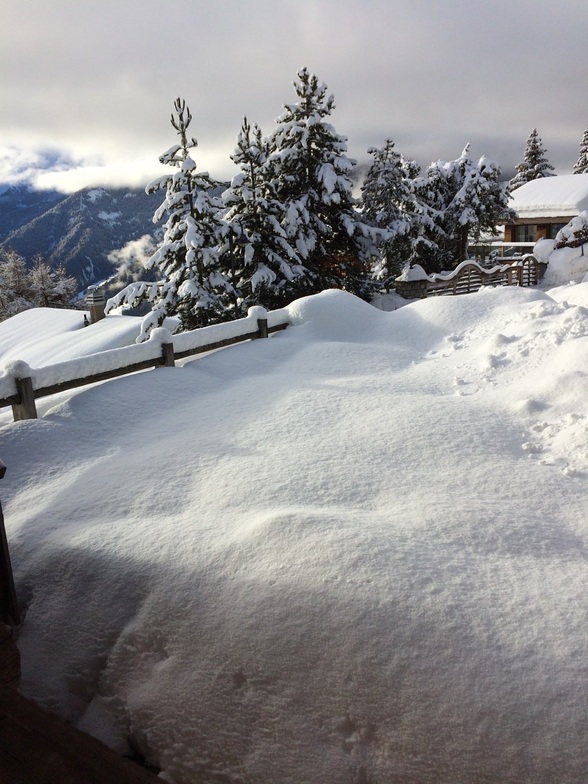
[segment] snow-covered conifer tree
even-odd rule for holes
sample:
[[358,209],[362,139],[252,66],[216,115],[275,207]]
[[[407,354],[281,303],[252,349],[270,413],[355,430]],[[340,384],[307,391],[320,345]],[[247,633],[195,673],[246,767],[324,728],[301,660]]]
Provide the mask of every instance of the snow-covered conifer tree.
[[24,258],[12,249],[0,249],[0,320],[6,319],[24,310],[35,307],[34,298],[30,277]]
[[282,203],[284,211],[283,225],[290,240],[304,264],[306,273],[290,282],[288,288],[293,297],[333,287],[345,288],[358,293],[365,281],[364,260],[371,251],[372,231],[361,219],[354,205],[351,175],[355,162],[347,156],[347,139],[336,132],[328,120],[334,108],[334,97],[327,92],[327,86],[303,67],[294,85],[298,101],[285,106],[285,111],[278,119],[278,126],[269,139],[271,155],[268,160],[268,176],[277,199]]
[[424,230],[433,226],[428,207],[420,197],[418,185],[420,169],[416,162],[407,160],[394,149],[394,142],[388,139],[382,148],[370,148],[367,152],[374,157],[362,186],[362,217],[364,221],[379,230],[374,242],[378,255],[374,270],[377,278],[395,278],[404,266],[414,260],[416,250],[424,240]]
[[163,154],[159,161],[176,169],[173,173],[162,176],[146,187],[147,193],[165,189],[165,199],[155,213],[153,221],[157,222],[167,215],[162,243],[147,263],[145,268],[155,270],[159,279],[155,282],[136,282],[129,285],[107,303],[107,311],[119,306],[134,308],[146,299],[151,304],[153,310],[143,319],[140,340],[144,340],[152,328],[161,325],[167,316],[179,316],[181,330],[191,329],[224,320],[231,315],[226,301],[232,290],[230,281],[220,267],[218,246],[222,224],[220,213],[222,202],[212,191],[219,185],[205,173],[198,173],[190,151],[198,145],[196,139],[187,137],[187,132],[192,116],[184,100],[178,98],[175,102],[171,121],[180,141]]
[[269,309],[282,306],[289,301],[288,285],[304,274],[304,267],[298,254],[288,239],[286,228],[282,224],[284,217],[284,207],[277,199],[266,176],[266,167],[268,156],[268,146],[258,126],[251,127],[245,117],[238,136],[236,149],[231,157],[241,170],[233,179],[230,187],[222,196],[228,209],[225,218],[228,228],[223,248],[225,261],[228,257],[231,281],[238,295],[239,310],[245,315],[250,305],[261,304]]
[[11,317],[24,310],[36,307],[67,307],[78,287],[75,278],[67,276],[63,266],[53,270],[40,255],[35,258],[33,267],[29,270],[23,257],[11,249],[0,249],[0,320]]
[[543,177],[554,176],[554,168],[548,161],[546,155],[546,151],[535,127],[530,134],[527,140],[523,161],[515,167],[517,174],[509,181],[511,191],[526,183]]
[[468,143],[458,159],[448,162],[438,161],[430,165],[420,191],[423,199],[428,203],[434,227],[425,232],[430,244],[421,246],[419,262],[429,273],[452,268],[467,258],[469,239],[478,239],[482,232],[494,232],[499,222],[515,217],[508,206],[509,188],[499,181],[501,170],[499,165],[485,156],[474,162],[470,156]]
[[588,128],[584,133],[580,148],[579,157],[573,169],[573,174],[583,174],[588,173]]
[[66,307],[77,290],[77,282],[75,278],[68,276],[63,266],[53,269],[40,255],[34,259],[34,264],[30,272],[30,287],[35,307]]

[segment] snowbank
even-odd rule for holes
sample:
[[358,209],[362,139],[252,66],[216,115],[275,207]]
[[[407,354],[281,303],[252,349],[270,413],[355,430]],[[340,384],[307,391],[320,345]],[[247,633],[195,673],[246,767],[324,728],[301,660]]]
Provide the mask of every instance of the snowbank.
[[[77,330],[79,318],[74,321],[74,312],[56,311],[62,314],[59,318],[49,309],[32,309],[0,325],[0,335],[8,348],[4,355],[4,363],[0,365],[0,399],[16,394],[15,378],[32,378],[34,390],[44,389],[75,380],[114,371],[162,357],[162,343],[173,344],[175,353],[190,351],[258,331],[258,319],[267,319],[269,327],[289,322],[288,310],[284,309],[270,314],[262,307],[251,307],[246,318],[174,335],[165,327],[153,329],[147,342],[136,344],[134,340],[140,328],[140,319],[114,315],[96,323],[83,332]],[[72,358],[48,364],[48,356],[54,356],[68,353]],[[33,356],[40,360],[39,366],[33,368],[23,358]],[[47,331],[41,327],[45,319],[51,327]],[[175,326],[171,318],[165,322]],[[68,333],[74,323],[73,334]],[[20,359],[10,359],[13,355]]]
[[134,343],[139,332],[141,319],[137,317],[111,315],[88,327],[84,327],[84,311],[46,308],[34,308],[20,313],[0,323],[0,367],[13,360],[23,360],[35,367],[40,367],[127,345]]
[[587,766],[586,707],[588,696],[587,436],[588,284],[566,287],[573,297],[520,288],[487,289],[463,297],[423,300],[386,314],[340,291],[300,300],[287,309],[295,325],[267,340],[238,345],[188,363],[111,381],[54,402],[39,421],[2,422],[2,458],[9,468],[1,487],[18,593],[26,613],[20,641],[24,692],[122,751],[132,747],[161,769],[166,782],[249,781],[258,784],[389,782],[581,782]]
[[541,287],[549,289],[573,282],[581,282],[588,277],[588,246],[584,245],[575,248],[565,247],[557,249],[553,248],[554,242],[550,240],[541,240],[535,245],[534,253],[539,260],[547,260],[548,264]]

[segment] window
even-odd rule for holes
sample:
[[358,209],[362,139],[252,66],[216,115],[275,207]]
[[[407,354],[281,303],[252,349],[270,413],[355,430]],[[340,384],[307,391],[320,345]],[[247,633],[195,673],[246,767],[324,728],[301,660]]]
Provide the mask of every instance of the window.
[[534,243],[535,241],[537,230],[537,226],[533,224],[521,224],[514,226],[514,234],[513,241],[517,242]]
[[567,224],[561,223],[555,223],[549,225],[548,233],[547,238],[551,239],[555,239],[558,232]]

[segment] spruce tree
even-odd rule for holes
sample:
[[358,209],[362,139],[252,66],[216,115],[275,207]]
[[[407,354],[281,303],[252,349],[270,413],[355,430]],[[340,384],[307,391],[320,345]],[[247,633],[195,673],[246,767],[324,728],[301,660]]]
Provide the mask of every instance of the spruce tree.
[[364,261],[371,251],[373,233],[360,219],[353,196],[351,174],[356,162],[347,156],[347,139],[336,132],[328,120],[334,108],[334,97],[327,92],[327,86],[303,67],[294,85],[298,101],[285,106],[285,112],[278,119],[278,126],[270,138],[270,155],[267,166],[267,177],[276,196],[283,206],[283,225],[290,241],[304,264],[305,274],[291,281],[287,288],[291,298],[333,287],[347,289],[359,294],[364,284],[365,272]]
[[580,148],[579,157],[573,169],[573,174],[583,174],[588,173],[588,128],[584,133]]
[[428,206],[433,225],[425,231],[428,242],[421,245],[418,261],[429,273],[453,268],[467,257],[469,239],[478,239],[483,232],[493,232],[502,221],[515,217],[508,205],[509,189],[500,182],[501,169],[498,164],[483,156],[477,162],[471,159],[468,143],[458,159],[448,162],[439,161],[430,165],[420,190],[421,196]]
[[266,175],[266,167],[268,156],[268,145],[257,125],[252,128],[245,117],[238,136],[236,149],[231,157],[241,170],[233,179],[230,187],[223,195],[223,200],[228,209],[225,218],[228,230],[223,248],[225,261],[228,257],[231,281],[238,295],[237,301],[240,312],[245,315],[249,306],[259,304],[271,309],[288,303],[288,285],[304,274],[304,267],[298,254],[289,241],[286,230],[282,224],[284,216],[284,207],[278,200]]
[[35,307],[67,307],[77,288],[77,282],[75,278],[68,276],[63,265],[54,270],[40,255],[34,259],[34,264],[29,274],[30,280],[30,287]]
[[0,321],[23,311],[37,307],[68,307],[71,299],[76,294],[77,284],[75,278],[67,276],[63,266],[53,270],[49,264],[39,255],[35,257],[32,269],[28,269],[24,258],[12,249],[0,249]]
[[146,268],[156,272],[157,282],[133,282],[107,303],[107,310],[120,306],[132,308],[147,300],[153,309],[143,320],[139,340],[144,340],[152,328],[161,325],[167,316],[179,316],[179,330],[188,330],[225,320],[230,316],[229,298],[232,292],[231,282],[221,268],[218,247],[222,226],[220,215],[222,201],[212,193],[219,186],[206,172],[198,173],[190,151],[198,145],[196,139],[188,138],[187,131],[192,119],[191,113],[184,100],[177,98],[170,120],[179,138],[179,144],[175,144],[158,159],[176,170],[172,173],[162,176],[147,186],[146,191],[150,193],[165,189],[165,198],[152,219],[157,222],[167,215],[162,243],[146,264]]
[[509,181],[511,191],[526,183],[543,177],[554,176],[554,168],[548,161],[546,155],[546,151],[535,127],[529,136],[527,140],[523,161],[515,167],[517,174]]
[[34,307],[34,296],[29,275],[24,258],[12,249],[0,249],[0,321],[8,318],[22,311]]
[[409,215],[401,209],[405,200],[406,186],[401,155],[394,148],[394,141],[387,139],[383,148],[369,148],[367,153],[374,157],[364,180],[361,190],[361,211],[363,220],[372,227],[379,230],[374,245],[378,252],[376,270],[378,277],[393,277],[400,273],[403,263],[403,256],[409,256],[409,247],[408,234],[410,227]]
[[405,265],[411,263],[416,257],[418,247],[422,244],[425,227],[432,228],[432,223],[428,209],[420,197],[418,186],[420,169],[416,162],[407,160],[394,149],[394,142],[388,138],[382,148],[370,148],[367,152],[374,157],[363,184],[361,202],[363,221],[379,230],[373,241],[378,255],[373,269],[377,278],[391,279],[397,276]]

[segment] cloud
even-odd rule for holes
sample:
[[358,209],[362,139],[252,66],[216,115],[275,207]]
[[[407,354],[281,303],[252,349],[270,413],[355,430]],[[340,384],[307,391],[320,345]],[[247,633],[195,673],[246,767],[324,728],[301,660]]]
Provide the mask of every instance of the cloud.
[[149,161],[142,159],[129,160],[99,165],[81,163],[69,169],[53,171],[41,170],[29,172],[29,181],[37,188],[47,190],[53,189],[69,193],[75,192],[83,188],[100,186],[115,187],[127,186],[132,187],[143,187],[161,173],[161,166],[154,165],[153,161]]
[[[455,157],[470,139],[477,153],[497,157],[504,169],[520,162],[529,131],[537,126],[553,164],[562,173],[572,170],[588,116],[577,89],[588,73],[588,52],[584,39],[588,21],[588,6],[578,0],[568,0],[565,7],[567,22],[562,26],[562,7],[533,0],[447,0],[441,4],[425,0],[305,0],[246,0],[174,0],[173,5],[154,0],[102,0],[99,4],[32,0],[6,8],[0,33],[5,73],[0,85],[0,136],[5,144],[32,157],[44,149],[61,150],[75,162],[67,177],[58,164],[60,187],[74,188],[88,175],[88,184],[119,182],[126,175],[132,184],[145,184],[157,169],[157,156],[174,142],[169,117],[175,96],[185,97],[195,118],[191,130],[198,139],[197,165],[219,178],[230,178],[233,168],[229,158],[244,114],[269,134],[284,104],[295,100],[291,84],[299,67],[306,66],[330,86],[337,107],[332,119],[337,131],[348,136],[352,156],[367,161],[367,148],[393,137],[398,150],[426,166],[432,160]],[[3,167],[8,177],[23,170],[18,160],[14,171]],[[42,184],[56,181],[43,174]]]
[[79,164],[66,150],[50,149],[40,149],[32,150],[11,146],[0,147],[0,183],[9,184],[20,182],[31,182],[44,172],[57,174],[67,172]]
[[117,275],[122,278],[138,279],[144,270],[144,265],[154,253],[156,249],[154,241],[150,235],[147,234],[135,240],[130,241],[120,249],[112,251],[108,256],[108,260],[116,266],[117,270]]

